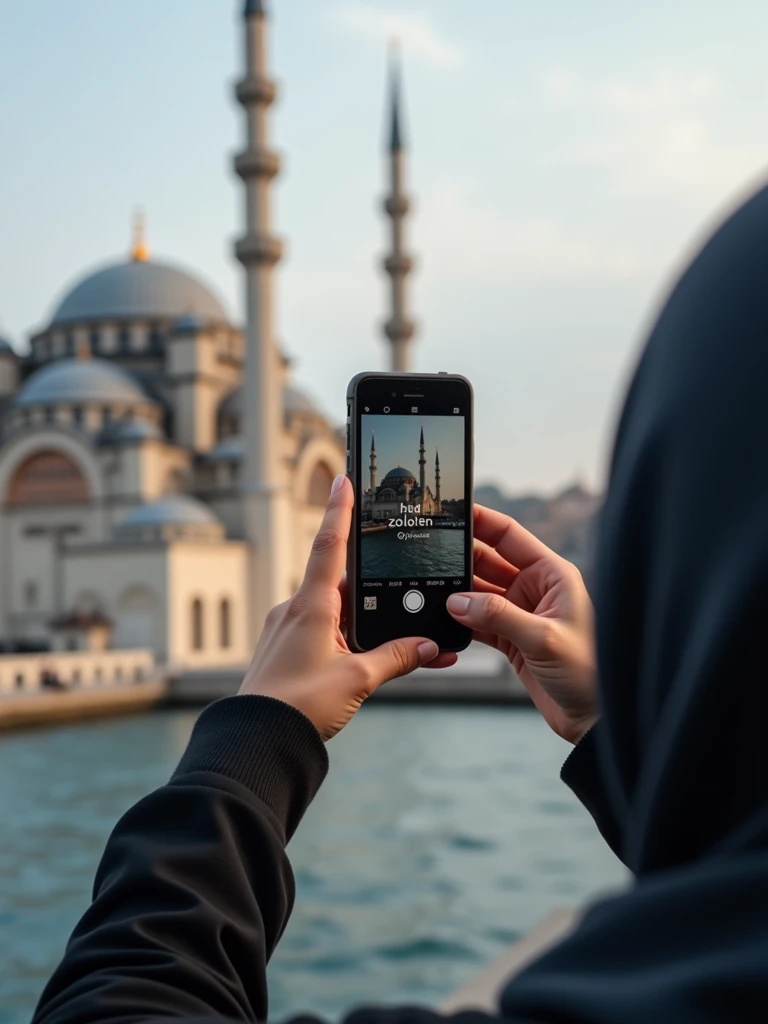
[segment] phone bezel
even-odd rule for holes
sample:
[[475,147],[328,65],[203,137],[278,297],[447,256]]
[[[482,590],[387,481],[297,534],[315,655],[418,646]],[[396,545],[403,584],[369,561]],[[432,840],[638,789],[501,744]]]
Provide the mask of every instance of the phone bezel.
[[[358,507],[360,476],[361,441],[359,429],[360,413],[359,389],[364,382],[375,381],[397,389],[397,381],[404,381],[410,389],[421,383],[425,388],[447,383],[459,384],[466,389],[468,406],[465,418],[465,486],[467,513],[465,532],[465,549],[468,589],[472,587],[474,479],[474,398],[472,386],[467,378],[459,374],[439,373],[435,374],[364,372],[357,375],[350,381],[347,391],[347,472],[355,491],[355,505],[353,524],[349,539],[347,557],[347,642],[351,649],[357,652],[367,650],[359,641],[357,604],[361,582],[359,575],[360,560]],[[456,624],[457,643],[439,646],[442,652],[458,652],[467,648],[471,641],[471,631]]]

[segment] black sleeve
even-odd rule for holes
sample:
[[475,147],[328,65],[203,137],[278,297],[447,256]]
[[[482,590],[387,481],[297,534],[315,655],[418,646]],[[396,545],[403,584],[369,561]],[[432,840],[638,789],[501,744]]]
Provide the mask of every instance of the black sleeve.
[[[178,769],[168,783],[139,802],[123,816],[112,833],[96,875],[93,902],[73,932],[62,961],[41,996],[32,1024],[158,1024],[174,1019],[189,1024],[266,1021],[267,1015],[266,965],[286,925],[294,900],[294,881],[284,848],[328,770],[324,743],[310,722],[292,707],[267,697],[240,696],[222,699],[202,712]],[[347,1018],[348,1024],[429,1024],[446,1019],[426,1008],[359,1008]],[[476,1012],[455,1015],[462,1024],[481,1024],[493,1018]]]
[[601,834],[614,853],[623,860],[621,845],[621,831],[620,824],[612,807],[603,781],[598,758],[598,744],[601,725],[600,720],[585,734],[565,761],[561,771],[561,778],[575,794],[592,816]]

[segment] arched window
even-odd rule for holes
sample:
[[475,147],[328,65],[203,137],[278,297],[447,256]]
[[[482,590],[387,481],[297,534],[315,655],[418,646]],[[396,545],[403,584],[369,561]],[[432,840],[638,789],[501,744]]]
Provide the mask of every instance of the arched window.
[[31,456],[22,462],[12,477],[7,494],[8,504],[41,504],[50,505],[88,501],[90,496],[86,480],[77,465],[64,454],[56,451],[42,451]]
[[192,603],[191,612],[191,617],[192,649],[196,651],[202,650],[204,646],[204,632],[203,607],[201,599],[195,598]]
[[325,462],[318,462],[315,466],[312,472],[309,483],[307,500],[308,505],[323,507],[327,504],[334,475],[328,466]]
[[229,648],[231,645],[231,605],[229,599],[225,598],[221,600],[219,612],[219,618],[220,648]]

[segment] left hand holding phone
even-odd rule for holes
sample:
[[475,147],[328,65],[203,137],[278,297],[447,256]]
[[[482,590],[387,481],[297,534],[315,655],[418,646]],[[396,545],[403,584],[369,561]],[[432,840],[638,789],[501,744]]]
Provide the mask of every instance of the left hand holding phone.
[[322,524],[314,541],[302,584],[292,598],[271,610],[239,693],[273,697],[295,707],[312,722],[324,740],[330,739],[344,727],[371,693],[388,680],[408,674],[419,666],[445,667],[456,662],[456,654],[440,654],[434,641],[421,637],[395,639],[373,650],[358,654],[350,653],[344,634],[346,618],[346,588],[343,578],[354,499],[352,486],[346,476],[340,475],[334,482]]

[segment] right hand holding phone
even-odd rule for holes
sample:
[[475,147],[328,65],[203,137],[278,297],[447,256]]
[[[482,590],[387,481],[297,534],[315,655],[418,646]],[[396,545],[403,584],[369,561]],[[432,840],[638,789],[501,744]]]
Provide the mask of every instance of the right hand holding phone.
[[598,718],[593,607],[579,571],[508,516],[478,505],[474,511],[475,544],[474,549],[475,592],[450,595],[446,608],[457,621],[473,629],[475,639],[501,651],[508,658],[541,714],[556,734],[576,744]]

